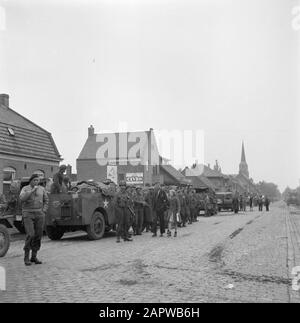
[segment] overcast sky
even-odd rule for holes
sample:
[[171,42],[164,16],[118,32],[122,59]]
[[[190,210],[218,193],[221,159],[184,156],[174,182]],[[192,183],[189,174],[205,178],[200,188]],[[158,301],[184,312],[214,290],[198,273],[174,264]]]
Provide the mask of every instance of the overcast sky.
[[61,1],[0,0],[0,4],[5,10],[5,24],[0,31],[0,92],[9,94],[11,107],[51,132],[66,163],[76,166],[76,160],[86,139],[88,125],[93,124],[97,133],[106,130],[117,131],[120,120],[128,123],[129,130],[162,129],[205,130],[205,162],[213,165],[217,158],[224,173],[237,173],[241,155],[241,144],[244,139],[250,175],[256,181],[264,180],[275,182],[283,190],[287,185],[295,187],[299,184],[300,172],[299,88],[300,32],[292,28],[292,9],[300,3],[293,0],[200,0],[78,1]]

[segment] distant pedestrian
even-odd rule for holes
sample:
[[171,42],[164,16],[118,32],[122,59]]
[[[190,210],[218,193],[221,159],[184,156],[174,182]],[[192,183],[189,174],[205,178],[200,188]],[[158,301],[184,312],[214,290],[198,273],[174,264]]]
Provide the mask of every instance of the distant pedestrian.
[[260,196],[259,195],[258,202],[259,211],[263,211],[263,198],[264,197]]
[[232,201],[233,206],[233,210],[235,214],[237,214],[239,210],[239,197],[237,193],[236,193],[233,198],[233,203]]
[[269,212],[270,199],[269,201],[269,199],[266,195],[265,199],[265,203],[266,211]]
[[250,195],[249,200],[250,211],[253,211],[253,197],[254,196]]

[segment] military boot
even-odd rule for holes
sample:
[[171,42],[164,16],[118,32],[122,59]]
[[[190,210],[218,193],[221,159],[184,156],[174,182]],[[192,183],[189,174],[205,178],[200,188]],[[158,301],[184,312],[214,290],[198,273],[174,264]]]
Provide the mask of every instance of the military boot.
[[32,252],[32,255],[30,261],[33,263],[37,264],[41,264],[43,263],[39,260],[38,260],[37,256],[37,252]]
[[24,256],[24,262],[26,266],[30,266],[31,264],[30,260],[29,259],[29,254],[30,252],[26,250]]

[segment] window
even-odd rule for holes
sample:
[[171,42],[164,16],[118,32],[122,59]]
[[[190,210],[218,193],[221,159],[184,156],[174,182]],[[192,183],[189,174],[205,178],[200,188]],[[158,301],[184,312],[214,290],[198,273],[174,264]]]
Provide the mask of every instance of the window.
[[11,128],[7,128],[8,132],[10,136],[15,136],[15,133],[13,129]]
[[16,170],[14,168],[10,167],[7,167],[3,169],[3,183],[5,184],[9,184],[13,181],[15,180],[16,174]]

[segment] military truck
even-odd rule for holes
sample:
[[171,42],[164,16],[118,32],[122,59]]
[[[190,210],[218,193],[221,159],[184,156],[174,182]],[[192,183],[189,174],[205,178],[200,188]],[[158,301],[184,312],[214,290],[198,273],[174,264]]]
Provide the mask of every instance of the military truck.
[[102,238],[105,232],[107,232],[114,228],[116,224],[116,219],[114,205],[114,194],[108,191],[108,187],[104,184],[100,183],[85,183],[73,188],[71,193],[65,194],[49,194],[49,207],[46,216],[46,233],[51,240],[58,240],[62,238],[65,232],[83,231],[87,232],[88,238],[92,240],[97,240]]
[[228,210],[233,211],[233,193],[231,192],[218,192],[216,193],[218,210],[220,212],[223,210]]

